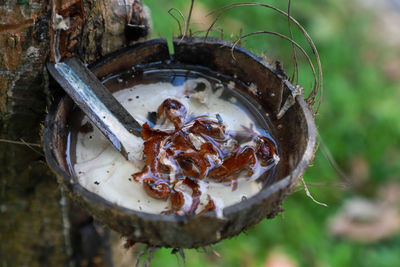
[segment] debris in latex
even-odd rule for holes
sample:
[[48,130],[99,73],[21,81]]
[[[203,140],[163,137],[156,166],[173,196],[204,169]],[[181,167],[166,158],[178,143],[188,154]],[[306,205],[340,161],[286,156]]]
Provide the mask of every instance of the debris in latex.
[[[159,107],[157,111],[157,126],[173,125],[169,130],[161,130],[153,128],[146,122],[142,127],[142,136],[144,143],[144,156],[145,166],[142,171],[131,175],[135,181],[143,184],[144,189],[148,195],[154,198],[171,202],[171,208],[162,213],[180,215],[190,215],[210,211],[214,211],[222,218],[222,208],[219,204],[218,199],[208,196],[200,206],[202,191],[201,186],[210,182],[219,183],[225,186],[232,186],[232,190],[236,190],[238,184],[236,179],[244,177],[252,177],[256,170],[261,170],[258,174],[264,173],[277,163],[277,152],[274,142],[266,137],[259,135],[247,128],[243,127],[243,132],[239,133],[228,131],[223,123],[220,114],[214,119],[204,116],[187,118],[187,108],[177,100],[167,98]],[[203,101],[198,93],[209,91],[209,84],[199,79],[191,93]]]

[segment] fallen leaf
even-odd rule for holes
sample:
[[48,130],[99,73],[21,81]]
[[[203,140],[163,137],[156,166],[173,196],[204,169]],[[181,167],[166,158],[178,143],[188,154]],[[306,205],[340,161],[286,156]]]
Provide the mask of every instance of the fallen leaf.
[[363,243],[373,243],[394,236],[400,229],[400,213],[396,206],[388,205],[382,201],[374,201],[358,198],[354,198],[346,201],[341,211],[337,215],[332,218],[328,224],[328,228],[329,232],[336,236]]

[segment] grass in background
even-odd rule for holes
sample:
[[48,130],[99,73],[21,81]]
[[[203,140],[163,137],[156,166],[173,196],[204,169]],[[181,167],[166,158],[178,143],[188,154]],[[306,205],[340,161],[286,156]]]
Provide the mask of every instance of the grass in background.
[[[400,110],[399,105],[400,95],[398,83],[387,78],[383,70],[386,58],[400,58],[400,52],[387,50],[379,41],[374,39],[374,34],[371,30],[372,16],[345,0],[326,1],[304,0],[293,1],[291,14],[302,23],[309,32],[319,50],[323,68],[324,80],[324,97],[319,114],[316,119],[317,126],[324,141],[343,170],[351,174],[354,169],[353,162],[358,160],[366,164],[368,180],[356,190],[346,191],[336,187],[309,187],[316,200],[329,204],[328,208],[321,207],[312,202],[303,191],[296,192],[285,201],[283,207],[287,211],[273,220],[265,220],[244,234],[230,240],[226,240],[214,246],[222,256],[200,253],[195,250],[186,250],[187,266],[262,266],[271,251],[282,251],[289,255],[301,266],[400,266],[400,235],[378,244],[364,245],[334,238],[326,230],[326,224],[329,217],[337,212],[344,199],[354,195],[373,196],[378,186],[386,181],[399,178],[400,170]],[[224,28],[225,38],[229,39],[232,33],[236,38],[241,27],[244,33],[259,30],[274,30],[288,35],[287,20],[264,8],[256,7],[244,7],[231,11],[224,16],[218,26]],[[154,24],[153,37],[157,38],[161,36],[170,40],[178,34],[177,23],[166,13],[172,6],[187,12],[190,0],[143,0],[150,7]],[[286,42],[265,36],[258,36],[247,40],[245,47],[258,54],[263,53],[273,60],[278,59],[283,63],[290,77],[292,67],[291,58],[291,46]],[[316,183],[338,181],[335,173],[324,156],[318,151],[312,166],[306,172],[305,181]],[[177,260],[168,248],[157,251],[150,266],[177,266]],[[240,1],[199,0],[194,4],[201,14],[230,3]],[[313,79],[304,59],[300,63],[300,83],[307,89]],[[288,1],[260,1],[286,10]],[[305,41],[296,30],[295,39],[305,46]],[[194,27],[205,28],[200,24]]]

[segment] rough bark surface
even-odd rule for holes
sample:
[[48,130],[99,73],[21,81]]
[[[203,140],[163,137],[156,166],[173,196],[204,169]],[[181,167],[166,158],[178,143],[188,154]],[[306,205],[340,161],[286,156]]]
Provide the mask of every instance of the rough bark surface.
[[[126,46],[130,42],[146,36],[148,29],[148,22],[140,1],[136,0],[17,0],[0,0],[0,180],[0,254],[0,266],[53,266],[73,264],[72,256],[79,260],[79,256],[69,248],[71,241],[77,243],[86,242],[81,238],[88,237],[94,245],[106,235],[92,225],[90,217],[73,207],[64,206],[64,202],[54,176],[49,170],[40,147],[14,144],[3,141],[8,140],[40,144],[40,129],[48,106],[51,102],[53,92],[49,92],[49,80],[45,67],[46,60],[54,58],[55,37],[57,32],[59,38],[58,43],[61,56],[79,55],[85,62],[90,63],[106,54]],[[86,252],[94,257],[83,264],[101,265],[107,263],[95,256],[105,252]],[[73,227],[69,230],[62,210],[74,209],[75,217],[69,218]],[[74,232],[79,238],[74,239]]]

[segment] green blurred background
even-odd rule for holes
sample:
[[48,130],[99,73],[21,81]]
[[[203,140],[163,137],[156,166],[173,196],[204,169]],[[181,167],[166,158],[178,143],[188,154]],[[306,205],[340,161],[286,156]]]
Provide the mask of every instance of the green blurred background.
[[[340,236],[334,235],[328,226],[333,216],[343,214],[343,205],[356,197],[375,203],[387,204],[378,193],[386,195],[385,190],[396,187],[400,174],[400,35],[395,34],[400,24],[400,15],[399,1],[393,0],[362,1],[350,0],[304,0],[292,2],[291,14],[308,30],[320,53],[324,77],[324,95],[316,123],[322,140],[351,184],[346,188],[334,186],[342,180],[329,163],[320,146],[313,163],[308,169],[304,177],[313,196],[319,201],[326,203],[329,207],[319,206],[306,196],[304,190],[297,191],[282,204],[286,212],[271,220],[265,220],[247,232],[213,246],[219,255],[191,250],[185,251],[187,266],[378,266],[400,266],[400,238],[399,231],[394,230],[380,238],[369,242],[358,241],[347,234]],[[241,7],[225,14],[216,27],[223,28],[226,39],[238,37],[241,28],[244,33],[260,30],[272,30],[288,35],[288,23],[286,18],[261,7]],[[152,14],[154,38],[163,37],[169,39],[179,34],[177,24],[167,12],[172,6],[188,13],[190,0],[143,0],[144,4],[148,5]],[[290,43],[268,36],[254,36],[245,41],[245,47],[257,54],[264,54],[272,61],[279,59],[291,77],[292,55]],[[213,17],[204,17],[208,12],[224,5],[240,1],[210,0],[196,0],[191,24],[194,29],[206,29]],[[166,248],[155,253],[151,266],[175,266],[181,262]],[[308,92],[313,78],[305,60],[300,57],[300,83]],[[288,2],[284,0],[259,1],[286,10]],[[296,41],[306,47],[305,38],[293,27]],[[400,218],[395,216],[386,218],[376,209],[375,217],[392,221]],[[384,231],[388,227],[379,224],[369,231]],[[398,209],[400,202],[391,202],[391,206]],[[400,195],[400,191],[395,191],[394,195]],[[311,50],[307,47],[307,51],[312,55]]]

